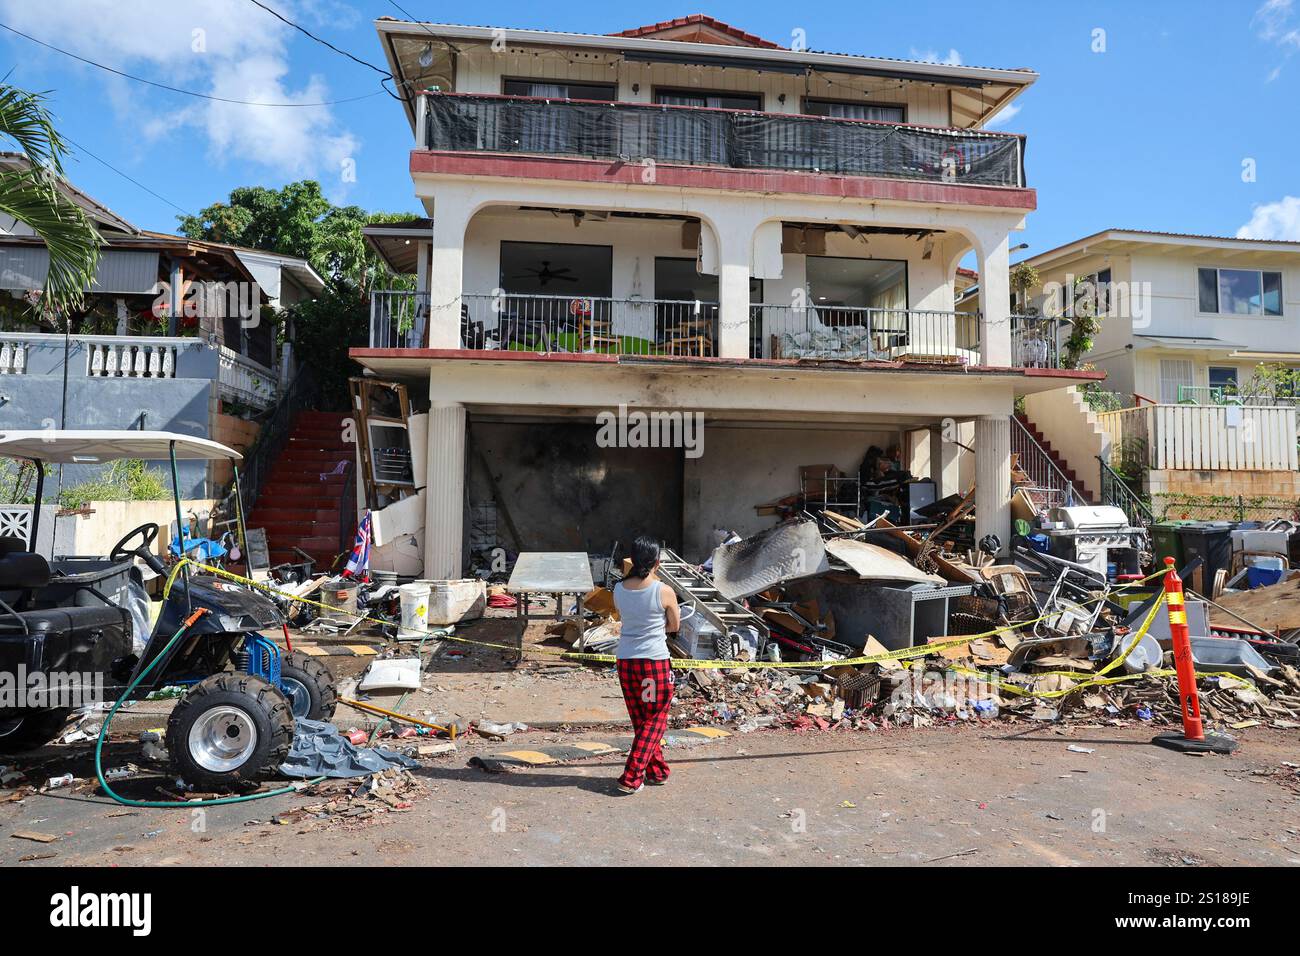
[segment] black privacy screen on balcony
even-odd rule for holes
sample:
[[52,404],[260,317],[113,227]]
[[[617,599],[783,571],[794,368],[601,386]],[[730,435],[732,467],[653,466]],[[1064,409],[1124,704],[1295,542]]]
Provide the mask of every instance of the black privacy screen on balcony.
[[429,94],[428,98],[426,148],[443,151],[473,151],[571,156],[638,162],[647,161],[753,169],[789,170],[997,186],[1023,186],[1021,140],[1018,136],[814,117],[652,105],[594,103],[509,97]]

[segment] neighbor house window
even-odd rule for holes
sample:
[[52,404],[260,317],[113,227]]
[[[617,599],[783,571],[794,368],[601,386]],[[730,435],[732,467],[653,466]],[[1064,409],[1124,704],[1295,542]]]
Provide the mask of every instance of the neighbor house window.
[[1280,272],[1233,269],[1198,268],[1198,297],[1199,311],[1208,314],[1282,316],[1282,285]]
[[905,123],[905,107],[847,101],[805,98],[803,102],[803,109],[806,114],[841,119],[863,120],[892,123]]
[[1208,371],[1208,384],[1210,388],[1212,401],[1222,401],[1225,397],[1236,396],[1238,389],[1238,369],[1234,367],[1221,367],[1209,366]]
[[1162,404],[1177,404],[1181,401],[1180,387],[1190,387],[1194,385],[1194,372],[1193,363],[1189,360],[1162,359],[1159,364],[1160,374],[1160,400]]
[[1060,314],[1066,317],[1085,316],[1104,316],[1109,315],[1111,304],[1111,295],[1112,273],[1110,269],[1104,269],[1092,274],[1071,277],[1067,276],[1067,281],[1073,281],[1073,289],[1063,284],[1063,306]]

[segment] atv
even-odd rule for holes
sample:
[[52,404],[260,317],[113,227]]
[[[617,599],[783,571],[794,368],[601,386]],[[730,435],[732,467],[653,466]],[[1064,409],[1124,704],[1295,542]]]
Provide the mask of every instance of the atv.
[[[296,717],[329,721],[337,705],[334,678],[321,662],[300,652],[285,652],[262,632],[282,630],[286,621],[274,601],[256,588],[190,567],[168,568],[153,551],[160,527],[150,522],[129,531],[104,558],[66,557],[48,559],[35,552],[46,463],[96,463],[128,458],[170,461],[178,530],[182,527],[177,460],[239,460],[239,453],[213,441],[166,432],[45,430],[0,432],[0,456],[29,461],[36,466],[35,502],[28,538],[0,537],[0,677],[9,674],[17,695],[0,695],[0,755],[41,746],[58,737],[75,708],[120,698],[139,674],[149,671],[130,696],[139,700],[166,686],[185,687],[167,722],[166,744],[175,773],[202,790],[243,789],[275,774],[290,750]],[[140,565],[172,581],[159,609],[151,609]],[[175,644],[170,639],[196,611],[203,611]],[[21,693],[22,688],[40,686],[45,693]]]

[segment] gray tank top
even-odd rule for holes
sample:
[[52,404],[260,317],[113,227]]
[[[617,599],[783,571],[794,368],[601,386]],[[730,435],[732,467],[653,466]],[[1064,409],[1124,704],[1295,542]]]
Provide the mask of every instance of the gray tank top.
[[640,589],[628,589],[619,581],[613,589],[614,600],[621,619],[621,632],[615,656],[620,659],[645,659],[662,660],[670,657],[666,641],[666,618],[661,596],[662,583],[657,580]]

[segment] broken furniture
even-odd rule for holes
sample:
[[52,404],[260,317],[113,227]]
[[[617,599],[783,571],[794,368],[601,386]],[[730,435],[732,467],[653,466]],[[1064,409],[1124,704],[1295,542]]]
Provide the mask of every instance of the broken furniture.
[[[522,552],[516,561],[505,590],[516,598],[516,618],[518,624],[516,664],[522,661],[525,634],[528,622],[534,620],[565,620],[568,616],[564,614],[565,595],[573,594],[576,605],[575,621],[577,626],[579,650],[585,649],[585,623],[583,617],[583,597],[594,589],[590,560],[586,552]],[[553,598],[555,605],[551,615],[533,614],[529,605],[538,598]]]
[[926,583],[897,587],[873,583],[863,587],[863,601],[870,610],[875,625],[869,631],[886,649],[893,650],[911,647],[933,640],[941,640],[947,637],[950,605],[951,599],[971,596],[974,589],[972,585],[950,585],[942,586]]

